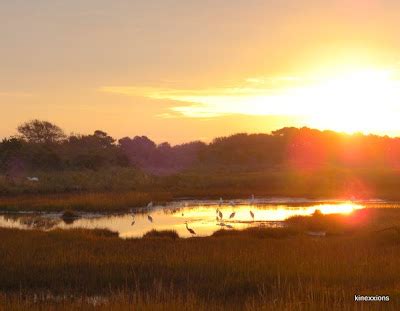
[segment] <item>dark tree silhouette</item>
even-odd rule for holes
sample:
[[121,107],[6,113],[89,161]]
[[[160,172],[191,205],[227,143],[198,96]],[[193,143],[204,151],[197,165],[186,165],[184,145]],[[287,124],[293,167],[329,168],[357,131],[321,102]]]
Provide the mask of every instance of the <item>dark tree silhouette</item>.
[[56,143],[62,141],[66,136],[62,129],[56,125],[51,123],[47,121],[43,121],[35,119],[35,120],[30,121],[18,126],[17,130],[21,135],[21,137],[31,143],[37,143],[35,144],[45,143],[43,144]]
[[67,137],[59,127],[47,121],[33,120],[18,127],[20,136],[4,139],[0,144],[0,171],[16,175],[20,172],[32,170],[50,170],[87,169],[96,170],[117,166],[133,166],[146,172],[161,175],[187,171],[199,173],[206,172],[267,172],[273,174],[281,172],[321,172],[329,170],[331,175],[348,172],[347,180],[357,170],[376,179],[371,181],[372,184],[383,180],[375,171],[389,171],[392,177],[388,179],[394,186],[400,178],[400,138],[396,138],[357,134],[352,135],[306,128],[283,128],[268,134],[249,134],[243,133],[230,136],[217,138],[208,144],[198,141],[177,145],[166,143],[157,144],[146,136],[125,137],[118,141],[100,129],[89,135],[71,135]]

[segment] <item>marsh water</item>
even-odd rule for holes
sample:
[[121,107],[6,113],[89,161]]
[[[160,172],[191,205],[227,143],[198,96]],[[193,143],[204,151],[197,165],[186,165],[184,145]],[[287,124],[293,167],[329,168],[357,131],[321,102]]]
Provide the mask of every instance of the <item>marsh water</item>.
[[229,230],[242,229],[257,226],[279,227],[284,225],[283,221],[290,216],[299,215],[310,215],[319,209],[323,214],[336,213],[350,213],[354,210],[364,207],[363,202],[337,201],[315,201],[303,199],[296,199],[276,198],[274,199],[237,200],[234,201],[182,200],[168,203],[164,206],[156,206],[139,208],[129,213],[121,214],[81,214],[76,218],[63,219],[61,213],[6,213],[0,214],[0,227],[49,230],[57,228],[65,229],[74,228],[99,229],[107,229],[117,232],[121,238],[141,237],[146,233],[152,230],[174,230],[182,237],[189,237],[193,235],[188,228],[193,230],[197,236],[208,236],[222,228]]

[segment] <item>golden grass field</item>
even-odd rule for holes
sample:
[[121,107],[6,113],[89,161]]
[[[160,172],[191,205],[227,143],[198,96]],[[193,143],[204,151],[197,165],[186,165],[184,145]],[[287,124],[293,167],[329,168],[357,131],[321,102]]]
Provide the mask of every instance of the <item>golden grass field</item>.
[[[273,170],[252,172],[236,172],[227,170],[215,171],[194,171],[165,176],[150,175],[133,168],[110,168],[97,171],[90,171],[32,172],[32,176],[38,176],[39,182],[30,182],[24,178],[19,178],[12,182],[8,181],[4,176],[0,174],[0,211],[18,211],[22,210],[49,211],[60,211],[69,210],[93,212],[116,212],[128,210],[133,207],[145,206],[150,201],[160,204],[182,197],[205,199],[218,199],[249,198],[253,194],[257,197],[264,197],[283,196],[288,197],[347,199],[351,198],[353,192],[358,193],[358,199],[378,197],[387,200],[400,200],[398,188],[399,178],[397,174],[385,171],[357,170],[352,171],[346,170],[330,169],[314,172],[295,172],[277,169]],[[359,185],[360,179],[364,182]]]
[[[0,229],[0,310],[68,310],[72,309],[91,310],[263,310],[400,310],[400,235],[396,230],[376,231],[391,226],[400,224],[400,214],[398,209],[366,209],[357,211],[350,215],[318,215],[307,217],[295,217],[288,220],[286,228],[275,229],[261,228],[238,231],[218,231],[212,237],[181,239],[170,233],[149,234],[147,238],[122,240],[112,232],[101,230],[56,230],[47,232]],[[367,295],[390,295],[390,302],[354,302],[354,294]],[[328,236],[321,238],[307,236],[307,230],[324,229]]]
[[0,211],[17,211],[21,210],[26,211],[60,211],[69,210],[91,212],[111,212],[126,211],[133,207],[145,206],[151,201],[159,203],[163,203],[172,199],[171,193],[165,192],[155,192],[149,193],[133,191],[129,192],[91,193],[70,193],[58,194],[36,195],[22,195],[0,198]]

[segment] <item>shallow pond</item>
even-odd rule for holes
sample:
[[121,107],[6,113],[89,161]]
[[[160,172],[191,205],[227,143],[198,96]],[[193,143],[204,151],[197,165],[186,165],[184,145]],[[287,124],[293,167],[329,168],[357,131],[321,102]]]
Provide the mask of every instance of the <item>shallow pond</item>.
[[283,226],[283,221],[290,216],[299,215],[310,215],[319,209],[323,214],[336,213],[350,213],[354,210],[364,207],[362,202],[336,201],[315,201],[303,199],[291,199],[280,198],[274,199],[239,200],[221,202],[217,201],[201,200],[197,201],[191,200],[171,202],[164,206],[156,206],[149,208],[135,209],[135,213],[105,215],[101,214],[80,214],[80,218],[63,220],[60,213],[9,213],[0,215],[0,227],[50,230],[56,228],[68,229],[67,228],[107,229],[118,232],[120,237],[124,238],[135,237],[141,237],[152,229],[161,230],[174,230],[182,237],[188,237],[193,235],[188,229],[193,230],[197,236],[208,236],[222,228],[229,230],[242,229],[254,226],[261,226],[278,227]]

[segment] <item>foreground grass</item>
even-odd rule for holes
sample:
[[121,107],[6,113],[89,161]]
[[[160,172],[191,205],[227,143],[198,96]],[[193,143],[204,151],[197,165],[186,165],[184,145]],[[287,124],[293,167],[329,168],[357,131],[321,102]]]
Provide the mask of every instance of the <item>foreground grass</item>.
[[[377,224],[373,221],[366,226],[352,225],[354,220],[344,222],[343,217],[333,216],[316,220],[310,218],[291,220],[294,224],[284,229],[252,229],[241,232],[231,231],[221,231],[208,238],[177,239],[175,235],[151,233],[146,239],[121,240],[116,235],[104,230],[77,230],[41,232],[0,229],[0,303],[4,310],[33,309],[65,309],[182,310],[354,310],[400,309],[400,238],[395,231],[374,232]],[[328,231],[334,228],[336,233],[323,238],[312,238],[305,234],[309,221],[316,222]],[[367,303],[354,302],[354,294],[367,295],[390,295],[390,302],[382,303],[371,302]],[[393,218],[388,215],[379,217]]]

